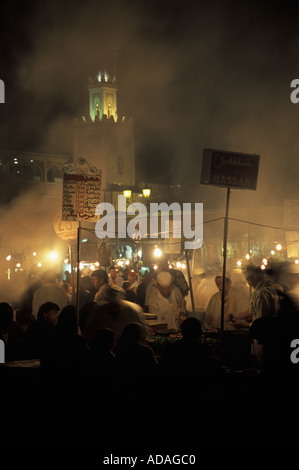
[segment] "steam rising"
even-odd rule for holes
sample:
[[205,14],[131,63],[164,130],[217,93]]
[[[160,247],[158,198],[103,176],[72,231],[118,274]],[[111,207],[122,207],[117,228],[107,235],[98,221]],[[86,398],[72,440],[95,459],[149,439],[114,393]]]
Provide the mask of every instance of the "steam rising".
[[55,233],[53,226],[54,217],[61,209],[61,205],[59,199],[52,199],[50,204],[48,199],[44,198],[37,191],[31,190],[23,193],[12,201],[8,206],[2,206],[0,210],[1,226],[0,231],[1,243],[1,247],[6,249],[9,253],[13,249],[21,252],[32,247],[32,251],[36,249],[37,244],[42,247],[48,247],[49,243],[53,244],[53,240]]
[[[231,210],[233,215],[259,222],[282,223],[273,219],[269,207],[282,206],[284,199],[298,199],[298,107],[290,102],[290,83],[299,73],[296,67],[298,43],[294,10],[286,5],[271,4],[271,11],[261,5],[246,6],[237,2],[162,2],[90,1],[77,3],[53,1],[33,2],[31,11],[18,7],[20,2],[14,0],[1,2],[3,44],[7,45],[4,57],[8,72],[4,70],[2,77],[6,83],[6,103],[0,110],[2,142],[26,150],[41,150],[72,154],[72,118],[88,113],[87,77],[105,69],[118,77],[118,109],[120,114],[134,118],[136,133],[136,167],[139,180],[187,185],[186,200],[204,202],[204,212],[216,210],[223,214],[225,203],[225,189],[203,187],[199,183],[203,147],[261,154],[257,191],[231,191]],[[22,246],[37,235],[46,236],[49,218],[55,212],[44,203],[36,204],[36,194],[27,192],[16,199],[11,207],[2,208],[2,246],[8,241]]]

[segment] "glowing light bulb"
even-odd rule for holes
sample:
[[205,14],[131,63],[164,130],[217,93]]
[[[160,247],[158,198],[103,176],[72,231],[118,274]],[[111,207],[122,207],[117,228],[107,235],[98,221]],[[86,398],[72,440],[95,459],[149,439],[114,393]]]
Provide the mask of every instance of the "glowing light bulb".
[[57,256],[58,257],[56,252],[55,251],[51,251],[53,252],[50,252],[49,257],[51,261],[53,261],[57,260]]
[[141,191],[143,192],[143,196],[145,197],[149,197],[151,193],[151,190],[146,188],[145,188]]
[[154,256],[157,257],[161,257],[162,253],[162,252],[159,248],[155,248],[154,251]]
[[130,190],[125,190],[124,189],[123,194],[126,198],[130,198],[132,193],[132,191]]

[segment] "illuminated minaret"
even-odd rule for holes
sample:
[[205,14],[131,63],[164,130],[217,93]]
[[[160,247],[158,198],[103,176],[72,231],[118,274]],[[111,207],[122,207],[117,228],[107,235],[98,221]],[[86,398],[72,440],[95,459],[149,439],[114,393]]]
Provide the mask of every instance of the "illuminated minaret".
[[132,120],[118,115],[117,108],[117,82],[115,77],[111,77],[105,72],[99,72],[96,77],[89,77],[88,89],[89,91],[89,115],[83,117],[75,122],[73,138],[74,152],[74,161],[81,157],[85,158],[91,166],[95,166],[102,170],[102,182],[103,196],[109,192],[109,188],[113,185],[126,186],[135,186],[135,143],[134,130]]
[[105,70],[105,73],[99,72],[95,80],[90,77],[89,80],[89,111],[91,120],[99,119],[102,120],[103,116],[107,116],[108,119],[113,117],[116,122],[117,118],[117,91],[116,78],[114,77],[111,79]]

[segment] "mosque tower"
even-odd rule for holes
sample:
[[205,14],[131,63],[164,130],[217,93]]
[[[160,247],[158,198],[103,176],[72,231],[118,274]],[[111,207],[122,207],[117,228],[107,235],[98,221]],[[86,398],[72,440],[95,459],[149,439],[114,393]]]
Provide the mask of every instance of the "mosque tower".
[[117,82],[115,76],[111,77],[107,72],[99,72],[96,77],[89,77],[88,89],[89,93],[89,111],[88,115],[76,120],[73,129],[73,141],[74,163],[81,157],[86,159],[90,166],[94,166],[102,170],[102,202],[112,202],[112,193],[119,189],[119,193],[122,193],[123,189],[135,186],[135,142],[134,129],[132,120],[119,115],[117,111]]

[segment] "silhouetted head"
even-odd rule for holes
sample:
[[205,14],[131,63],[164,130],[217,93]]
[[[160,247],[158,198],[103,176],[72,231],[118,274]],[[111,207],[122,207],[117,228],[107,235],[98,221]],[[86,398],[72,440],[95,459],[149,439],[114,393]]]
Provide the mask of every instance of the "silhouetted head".
[[98,330],[97,330],[91,341],[90,345],[91,349],[94,353],[101,352],[107,352],[112,351],[114,346],[115,340],[115,334],[113,330],[109,328],[102,328]]
[[13,321],[13,309],[11,305],[6,302],[1,302],[0,305],[0,330],[4,331],[8,331],[7,330],[9,326]]
[[97,289],[98,289],[102,286],[101,285],[108,283],[108,274],[102,269],[98,269],[93,272],[91,276],[93,284],[93,286]]
[[75,334],[77,331],[77,326],[76,309],[74,305],[67,305],[62,309],[58,318],[57,324],[57,328],[61,333],[66,334]]
[[113,265],[109,268],[109,272],[111,279],[115,280],[115,279],[117,275],[117,268]]
[[268,344],[272,341],[275,340],[279,332],[279,325],[276,317],[261,317],[254,320],[250,327],[249,333],[252,338],[256,339],[259,343],[264,345]]
[[136,322],[132,322],[128,324],[124,328],[121,339],[122,344],[128,344],[132,345],[137,344],[141,344],[145,341],[145,336],[143,326]]
[[259,267],[251,266],[247,266],[247,267],[244,274],[247,282],[251,287],[255,288],[259,283],[259,282],[263,280],[265,276],[265,274],[261,268]]
[[47,302],[43,304],[39,308],[37,316],[38,321],[39,320],[43,320],[52,325],[56,325],[57,323],[60,310],[60,307],[56,304],[52,302]]
[[201,322],[196,318],[194,317],[190,317],[183,321],[181,328],[181,332],[184,340],[189,341],[197,341],[201,338],[202,332]]
[[[215,278],[215,282],[220,292],[222,291],[223,276],[223,272],[221,271],[220,273],[220,271],[216,274]],[[225,292],[228,293],[232,283],[230,273],[226,272],[225,279]]]

